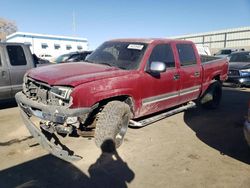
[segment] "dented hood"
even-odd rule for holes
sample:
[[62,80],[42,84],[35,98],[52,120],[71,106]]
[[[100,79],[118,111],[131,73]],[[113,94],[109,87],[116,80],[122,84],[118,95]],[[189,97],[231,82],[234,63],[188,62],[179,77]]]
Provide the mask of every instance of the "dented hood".
[[29,71],[28,76],[32,78],[46,83],[50,85],[59,85],[76,86],[85,83],[97,80],[114,77],[120,76],[128,74],[128,71],[119,69],[115,67],[111,67],[104,65],[89,63],[82,62],[79,62],[75,63],[71,63],[59,64],[48,66],[40,67]]

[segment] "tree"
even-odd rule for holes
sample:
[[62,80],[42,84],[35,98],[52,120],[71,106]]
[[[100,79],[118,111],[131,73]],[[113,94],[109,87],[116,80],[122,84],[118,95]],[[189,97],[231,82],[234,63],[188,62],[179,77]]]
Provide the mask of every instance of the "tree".
[[10,20],[8,20],[4,18],[0,18],[0,40],[2,40],[6,38],[6,36],[11,34],[17,31],[17,27],[15,22]]

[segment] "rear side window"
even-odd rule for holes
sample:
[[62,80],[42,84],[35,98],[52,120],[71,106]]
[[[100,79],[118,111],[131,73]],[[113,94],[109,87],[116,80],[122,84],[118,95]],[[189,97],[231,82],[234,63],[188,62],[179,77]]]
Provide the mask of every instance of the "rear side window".
[[9,54],[10,64],[13,66],[18,66],[25,65],[27,64],[24,52],[22,47],[21,46],[17,46],[13,45],[14,46],[7,46],[8,56]]
[[159,44],[161,45],[157,45],[153,50],[150,56],[149,61],[150,63],[154,61],[158,61],[163,62],[165,63],[167,67],[175,67],[175,64],[173,52],[171,46],[168,44]]
[[177,44],[177,48],[180,60],[181,66],[185,66],[197,64],[196,59],[193,47],[191,44]]

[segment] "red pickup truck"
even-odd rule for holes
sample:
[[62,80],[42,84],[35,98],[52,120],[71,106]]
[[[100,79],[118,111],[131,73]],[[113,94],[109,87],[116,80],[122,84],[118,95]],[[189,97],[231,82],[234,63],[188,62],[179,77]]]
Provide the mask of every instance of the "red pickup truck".
[[[83,62],[55,65],[35,69],[28,72],[24,78],[23,91],[16,94],[16,99],[21,109],[21,114],[28,129],[41,145],[60,158],[67,160],[79,159],[79,157],[66,150],[62,147],[51,140],[56,135],[70,136],[74,135],[83,136],[93,133],[97,146],[101,146],[106,140],[110,139],[114,141],[116,148],[121,145],[128,126],[143,126],[164,117],[195,106],[195,104],[200,103],[209,108],[215,108],[219,105],[222,93],[222,82],[227,79],[228,65],[227,59],[220,59],[209,56],[199,56],[195,46],[191,41],[160,39],[118,39],[105,42],[99,47]],[[39,129],[31,120],[33,115],[41,120]],[[141,118],[155,113],[159,114],[145,119]]]

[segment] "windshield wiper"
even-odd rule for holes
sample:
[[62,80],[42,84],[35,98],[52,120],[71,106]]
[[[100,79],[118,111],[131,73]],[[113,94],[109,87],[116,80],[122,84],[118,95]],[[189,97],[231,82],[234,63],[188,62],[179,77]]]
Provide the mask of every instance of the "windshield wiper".
[[98,64],[101,64],[106,65],[111,67],[115,67],[123,70],[126,70],[126,68],[121,66],[119,66],[115,64],[111,64],[104,62]]
[[102,62],[98,64],[100,64],[107,65],[111,67],[114,65],[104,62]]
[[86,59],[83,61],[90,63],[94,63],[94,62],[87,59]]
[[84,60],[89,63],[99,64],[106,65],[112,67],[116,67],[120,69],[126,70],[126,68],[118,66],[114,65],[116,64],[112,64],[105,62],[96,62],[88,60]]

